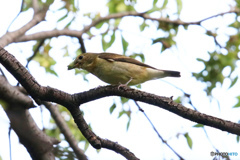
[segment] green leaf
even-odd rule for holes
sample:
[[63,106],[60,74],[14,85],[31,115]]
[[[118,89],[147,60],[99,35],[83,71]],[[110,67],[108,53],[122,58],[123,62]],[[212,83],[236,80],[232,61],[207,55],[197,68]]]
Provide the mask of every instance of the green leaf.
[[236,105],[233,106],[233,108],[237,108],[240,107],[240,96],[238,96],[236,97],[238,101]]
[[20,11],[24,12],[22,11],[26,11],[30,8],[32,8],[32,1],[30,0],[25,0],[24,3],[23,7],[22,5],[22,10]]
[[[229,51],[228,54],[224,55],[226,54],[218,53],[217,51],[213,52],[209,52],[209,54],[210,58],[207,60],[199,59],[197,60],[201,62],[204,64],[205,68],[199,73],[196,73],[192,75],[196,77],[196,79],[197,79],[206,83],[207,83],[206,91],[207,95],[211,95],[212,90],[215,88],[217,83],[223,84],[224,79],[226,78],[222,73],[222,72],[228,65],[231,69],[231,70],[230,74],[226,77],[230,77],[232,75],[231,73],[235,70],[236,66],[237,55],[239,51],[238,48],[237,50],[233,52]],[[239,47],[228,46],[232,49],[237,48]],[[234,86],[235,81],[237,81],[237,78],[232,81],[232,82]],[[239,46],[239,44],[236,45]]]
[[135,86],[136,88],[140,89],[141,88],[141,84],[139,84]]
[[145,62],[145,58],[144,54],[140,53],[141,54],[137,53],[133,53],[135,54],[130,55],[130,57],[135,59],[136,57],[140,57],[142,62],[144,63]]
[[109,47],[111,47],[111,46],[115,40],[115,30],[112,35],[109,43]]
[[188,133],[185,133],[184,135],[187,141],[188,145],[190,148],[191,150],[192,148],[193,143],[191,138],[190,137]]
[[122,19],[115,19],[114,24],[115,27],[118,27]]
[[152,9],[148,10],[147,13],[149,14],[156,11],[160,11],[160,8],[155,5],[154,5]]
[[237,81],[238,80],[238,76],[233,79],[231,84],[229,88],[233,87]]
[[4,100],[0,99],[0,104],[3,108],[5,111],[7,108],[7,104]]
[[67,13],[56,22],[59,22],[65,19],[68,15],[68,13]]
[[129,101],[129,99],[124,97],[121,97],[121,103],[124,104]]
[[95,26],[97,29],[100,29],[103,25],[105,22],[104,21],[99,23]]
[[47,0],[46,3],[48,5],[52,4],[54,1],[55,0]]
[[114,103],[110,108],[110,114],[112,114],[112,113],[115,109],[116,108],[116,104]]
[[113,32],[113,35],[112,33],[111,38],[109,42],[106,42],[104,38],[105,36],[104,34],[102,37],[102,46],[104,51],[106,51],[110,46],[111,48],[111,46],[115,40],[115,32]]
[[176,0],[177,4],[177,12],[179,16],[182,9],[182,0]]
[[64,57],[68,57],[69,55],[69,53],[67,49],[65,53],[63,56]]
[[158,1],[159,0],[154,0],[153,3],[153,5],[157,5],[156,4]]
[[240,136],[238,134],[236,138],[236,139],[239,144],[239,142]]
[[145,21],[138,27],[140,27],[140,31],[143,31],[145,28],[146,27],[150,26],[149,25],[145,23]]
[[128,130],[130,125],[131,119],[130,117],[129,120],[128,119],[126,130]]
[[58,76],[58,75],[53,69],[49,68],[45,68],[45,71],[52,74],[56,76]]
[[73,17],[71,20],[71,22],[70,20],[68,24],[67,22],[67,26],[66,24],[65,28],[69,28],[69,27],[75,19],[77,17]]
[[152,43],[153,44],[158,43],[158,42],[162,43],[163,40],[166,40],[166,38],[156,38],[158,39],[154,39]]
[[102,47],[105,52],[108,47],[108,45],[104,38],[106,36],[102,35]]
[[197,61],[204,62],[206,61],[200,58],[197,58]]
[[89,142],[87,140],[84,146],[84,151],[88,151],[87,150],[89,146]]
[[160,42],[162,45],[162,51],[163,51],[168,48],[169,48],[176,43],[170,38],[166,38],[162,37],[163,38],[158,38],[153,40],[152,44],[154,44]]
[[182,103],[181,102],[182,97],[180,95],[178,98],[174,100],[174,102],[178,103]]
[[127,110],[123,110],[119,112],[119,114],[118,118],[120,118],[123,114],[127,114],[125,115],[128,116],[129,119],[131,116],[131,110],[125,111]]
[[83,76],[84,81],[85,81],[89,82],[87,78],[86,77],[86,76],[89,72],[85,70],[83,70],[75,69],[75,75],[80,74]]
[[128,43],[123,37],[124,36],[121,36],[122,38],[121,37],[122,41],[123,53],[125,54],[126,51],[129,44]]
[[116,13],[117,12],[116,9],[115,5],[116,5],[114,1],[110,0],[107,4],[107,6],[109,10],[109,14]]
[[192,127],[200,128],[198,127],[204,127],[204,125],[202,124],[197,124]]
[[56,72],[52,69],[52,65],[53,67],[56,63],[56,62],[49,54],[49,52],[52,47],[50,46],[50,42],[44,46],[44,51],[40,53],[39,51],[33,59],[34,61],[38,62],[40,66],[44,67],[46,72],[48,73],[55,74],[53,75],[58,76]]
[[127,10],[127,7],[125,3],[123,2],[121,3],[119,3],[116,7],[116,11],[118,12],[122,12]]
[[127,111],[123,110],[120,112],[119,113],[118,119],[119,118],[124,114],[126,114],[126,112]]
[[165,8],[166,8],[167,4],[168,4],[168,0],[164,0],[162,7],[159,9],[161,10]]

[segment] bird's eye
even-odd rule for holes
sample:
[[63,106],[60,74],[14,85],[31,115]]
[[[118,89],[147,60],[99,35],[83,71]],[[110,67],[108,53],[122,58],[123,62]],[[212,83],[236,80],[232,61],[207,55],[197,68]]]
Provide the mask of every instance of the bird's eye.
[[78,60],[79,59],[80,61],[83,57],[84,56],[79,56]]

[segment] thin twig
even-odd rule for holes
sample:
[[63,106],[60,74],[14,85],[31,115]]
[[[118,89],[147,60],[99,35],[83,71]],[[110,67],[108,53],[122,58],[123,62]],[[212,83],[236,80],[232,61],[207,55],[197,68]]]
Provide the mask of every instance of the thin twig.
[[10,160],[12,160],[12,154],[11,151],[12,153],[11,143],[11,139],[10,135],[11,137],[11,132],[12,128],[10,124],[8,133],[9,145],[9,152]]
[[71,148],[72,148],[78,159],[85,160],[87,160],[86,154],[85,156],[83,149],[82,151],[78,146],[78,143],[76,139],[75,139],[68,126],[66,122],[62,116],[58,108],[58,105],[55,105],[48,102],[44,102],[43,105],[48,109],[51,114],[52,117],[56,123],[61,132],[64,136],[66,140],[69,144]]
[[161,135],[159,133],[154,125],[150,119],[144,111],[137,102],[137,101],[134,100],[135,103],[139,110],[140,111],[142,112],[149,122],[154,130],[157,134],[158,136],[162,141],[164,143],[178,156],[181,160],[185,159],[179,155],[167,142],[168,141],[165,141]]
[[[44,44],[45,39],[42,39],[42,40],[41,39],[38,45],[34,51],[33,55],[28,58],[27,58],[27,63],[25,67],[28,68],[28,66],[31,60],[36,56],[41,46]],[[20,84],[19,81],[16,86],[19,86]],[[29,70],[29,69],[28,69]],[[30,71],[29,72],[30,72]]]
[[22,11],[23,10],[23,6],[24,0],[22,0],[21,6],[20,10],[14,19],[12,20],[7,29],[7,31],[8,33],[9,29],[13,23],[18,17]]
[[44,44],[45,39],[41,39],[43,40],[40,40],[35,50],[34,51],[33,55],[28,58],[27,57],[27,61],[26,68],[28,68],[28,66],[31,60],[36,56],[39,51],[40,47]]
[[4,47],[9,44],[16,41],[16,39],[17,39],[22,36],[30,29],[35,26],[40,22],[45,19],[46,13],[48,9],[48,7],[43,8],[41,11],[40,11],[36,13],[35,12],[33,17],[29,22],[19,29],[15,31],[11,32],[9,32],[4,35],[0,38],[0,46],[3,47]]
[[[189,98],[189,103],[193,108],[194,110],[198,111],[198,109],[193,105],[190,96],[191,98],[191,94],[187,93],[182,89],[167,81],[163,80],[162,81],[176,88],[184,93],[184,97],[185,96]],[[211,141],[205,128],[203,127],[201,127],[203,130],[208,140],[212,146],[216,151],[217,152],[219,152],[219,150],[215,147]]]
[[224,12],[213,15],[209,17],[203,19],[197,22],[198,23],[200,24],[202,22],[210,19],[216,17],[231,13],[239,13],[239,10],[237,8],[233,8],[235,9],[232,9],[229,11]]
[[78,37],[78,40],[80,44],[80,50],[83,52],[81,53],[86,53],[86,49],[82,36]]

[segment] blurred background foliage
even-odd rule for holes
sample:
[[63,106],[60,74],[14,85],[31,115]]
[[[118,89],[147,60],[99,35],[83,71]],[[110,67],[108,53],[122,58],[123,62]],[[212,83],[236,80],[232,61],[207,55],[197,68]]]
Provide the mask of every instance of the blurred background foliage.
[[[106,11],[103,13],[96,12],[82,13],[78,6],[79,0],[61,0],[61,4],[55,12],[64,12],[56,21],[65,27],[62,27],[72,29],[72,24],[76,22],[76,17],[79,16],[86,20],[87,23],[79,25],[79,30],[81,30],[88,25],[95,21],[102,20],[85,32],[82,36],[83,40],[90,40],[95,37],[101,37],[102,50],[107,51],[114,45],[120,35],[122,54],[137,58],[143,62],[145,61],[145,55],[139,49],[133,50],[121,27],[119,27],[124,19],[124,17],[116,18],[108,18],[104,19],[103,17],[111,16],[117,14],[129,12],[130,15],[139,12],[136,8],[138,0],[107,0],[106,5]],[[215,44],[215,49],[208,52],[208,59],[197,58],[198,62],[203,64],[203,69],[199,72],[192,73],[192,76],[200,82],[205,84],[205,91],[209,98],[209,99],[213,99],[212,92],[217,86],[221,86],[225,81],[229,81],[229,89],[233,87],[238,82],[237,63],[239,64],[239,59],[240,55],[239,50],[240,41],[239,34],[240,36],[239,22],[240,18],[239,13],[240,5],[240,1],[236,1],[235,6],[232,6],[233,13],[235,17],[235,21],[228,25],[227,27],[233,30],[233,34],[228,34],[221,32],[217,28],[209,30],[203,27],[206,36],[211,37]],[[166,0],[152,0],[152,8],[142,13],[145,14],[156,19],[148,19],[141,15],[133,16],[134,18],[138,18],[141,23],[137,24],[139,28],[138,32],[144,32],[150,27],[154,27],[155,33],[162,33],[150,38],[151,45],[160,44],[161,48],[159,54],[177,46],[176,37],[178,34],[180,26],[181,27],[188,31],[188,27],[194,25],[201,26],[202,22],[195,24],[184,22],[181,21],[180,17],[183,6],[181,0],[170,1]],[[52,48],[50,39],[44,41],[39,50],[32,59],[45,69],[46,72],[55,76],[58,76],[58,72],[53,69],[57,61],[49,53]],[[66,109],[60,106],[60,110],[75,138],[80,142],[85,142],[85,150],[88,148],[89,144],[82,135],[76,134],[76,126],[72,118],[66,113]],[[123,107],[125,104],[126,106],[130,99],[120,98],[122,104],[122,109],[119,113],[119,119],[125,114],[129,120],[126,125],[128,130],[131,120],[131,107]],[[49,135],[64,141],[64,138],[55,124],[53,120],[51,120],[52,127],[47,128],[45,132]],[[56,146],[59,159],[74,159],[70,149],[59,146]],[[73,58],[82,53],[85,46],[81,46],[76,50],[74,55],[69,53],[69,46],[67,45],[62,47],[65,53],[64,56]],[[192,105],[191,95],[183,91],[182,95],[175,100],[180,103]],[[24,0],[21,11],[24,12],[32,8],[32,1],[28,0]],[[42,6],[46,5],[46,6],[50,5],[50,10],[55,1],[51,0],[42,1],[38,1]],[[193,141],[188,133],[183,134],[190,148],[192,148]],[[86,71],[76,70],[76,74],[81,74],[84,80],[88,80]],[[111,114],[116,111],[117,105],[115,102],[108,108]],[[234,108],[240,107],[240,94],[237,98],[237,102]],[[219,38],[223,35],[227,37],[224,43],[219,41]],[[169,11],[169,2],[171,6],[175,6],[174,11],[175,12]],[[33,47],[33,53],[37,47],[36,46],[41,42],[37,41]],[[196,127],[204,127],[200,123]],[[68,151],[69,155],[62,155]],[[179,21],[183,24],[173,22]],[[198,47],[202,47],[200,43]],[[237,137],[237,141],[239,141],[239,137]]]

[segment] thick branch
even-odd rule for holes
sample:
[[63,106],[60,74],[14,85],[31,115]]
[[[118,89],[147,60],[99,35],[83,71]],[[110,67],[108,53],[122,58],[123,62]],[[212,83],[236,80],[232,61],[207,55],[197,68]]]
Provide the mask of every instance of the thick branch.
[[18,89],[10,85],[5,78],[6,77],[0,76],[0,99],[5,100],[3,101],[8,101],[8,103],[14,104],[18,104],[27,108],[31,108],[35,106],[34,105],[32,99],[30,97],[26,96],[20,92],[19,93]]
[[[44,87],[39,84],[26,69],[20,62],[18,62],[16,58],[4,49],[0,47],[0,63],[16,78],[27,91],[34,99],[36,102],[47,101],[55,102],[64,106],[69,110],[73,117],[75,122],[82,133],[92,146],[97,149],[100,149],[101,147],[108,148],[109,143],[105,144],[102,146],[101,141],[105,141],[99,137],[96,136],[89,128],[83,117],[81,112],[78,106],[79,106],[75,101],[74,96],[53,88],[49,87]],[[121,154],[125,157],[130,159],[131,160],[135,160],[139,158],[135,157],[127,148],[121,146],[121,145],[115,143],[115,147],[124,149],[124,154]],[[112,142],[110,141],[108,140],[108,142]],[[118,152],[121,153],[123,152]]]
[[[29,112],[26,108],[33,106],[33,104],[32,99],[20,92],[17,88],[10,85],[3,76],[0,76],[0,100],[4,100],[5,102],[3,106],[4,110],[6,113],[11,123],[11,128],[15,131],[18,136],[21,143],[25,146],[32,158],[32,159],[37,160],[50,160],[54,159],[53,149],[53,145],[59,143],[56,139],[49,137],[43,132],[40,130],[31,116]],[[38,138],[33,138],[33,137],[37,137]]]
[[176,103],[170,98],[159,96],[141,91],[129,88],[130,87],[125,87],[120,90],[119,91],[118,86],[107,86],[103,87],[99,87],[96,89],[92,89],[88,91],[81,93],[75,94],[75,98],[78,104],[86,103],[87,102],[101,98],[114,95],[116,96],[120,96],[132,99],[154,105],[167,110],[180,116],[186,119],[202,124],[216,128],[225,131],[235,134],[240,135],[240,124],[235,123],[218,118],[205,114],[199,112],[183,106],[183,105]]
[[5,50],[0,48],[0,61],[9,72],[16,78],[35,100],[41,99],[39,100],[50,101],[55,102],[64,106],[67,107],[72,114],[76,114],[72,117],[78,117],[82,113],[71,112],[76,110],[76,106],[90,101],[108,96],[121,96],[154,105],[163,108],[180,116],[189,120],[219,129],[225,131],[235,134],[240,135],[240,124],[235,123],[204,114],[185,107],[183,105],[173,102],[170,98],[158,96],[156,95],[129,88],[118,89],[118,86],[109,86],[101,87],[84,92],[72,95],[66,93],[62,91],[49,87],[42,87],[22,65],[9,53]]
[[135,155],[129,151],[129,150],[123,147],[116,142],[113,142],[109,140],[105,139],[100,139],[101,141],[102,147],[112,150],[113,150],[118,153],[122,155],[126,158],[130,160],[139,160],[139,159],[135,157]]
[[53,153],[53,145],[58,143],[60,143],[55,140],[49,137],[43,132],[40,130],[34,121],[30,114],[28,110],[23,108],[25,106],[20,106],[17,104],[14,105],[12,104],[7,106],[6,112],[10,120],[11,124],[11,126],[18,136],[20,140],[20,141],[26,148],[31,156],[33,160],[51,160],[56,159],[53,157],[55,157]]

